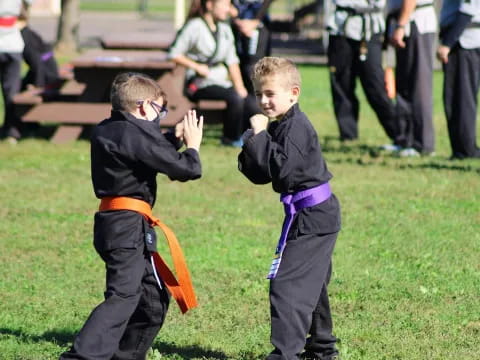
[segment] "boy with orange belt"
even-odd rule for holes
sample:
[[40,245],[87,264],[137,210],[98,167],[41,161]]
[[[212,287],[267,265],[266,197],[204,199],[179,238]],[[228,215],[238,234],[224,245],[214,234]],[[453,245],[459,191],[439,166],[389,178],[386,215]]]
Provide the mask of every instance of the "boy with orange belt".
[[[105,300],[95,308],[74,341],[71,349],[61,355],[60,359],[144,359],[165,318],[169,303],[170,294],[175,297],[183,313],[197,304],[182,254],[172,232],[150,213],[155,202],[157,189],[156,176],[162,172],[172,180],[185,181],[197,179],[201,176],[199,149],[202,137],[203,118],[198,121],[194,111],[189,111],[182,122],[176,126],[175,133],[162,134],[159,124],[162,117],[166,115],[166,97],[158,83],[145,75],[134,73],[123,73],[115,78],[111,91],[112,113],[110,118],[103,121],[96,127],[91,140],[91,168],[93,185],[96,196],[101,200],[100,211],[95,214],[94,235],[94,247],[106,265],[106,283]],[[159,225],[168,237],[179,280],[175,278],[156,251],[156,236],[153,225]],[[187,149],[180,153],[181,139],[185,142]]]
[[265,56],[255,65],[252,78],[257,100],[264,115],[259,114],[250,118],[252,129],[244,133],[244,145],[239,157],[239,170],[251,181],[256,184],[272,183],[273,190],[280,193],[285,212],[285,218],[273,262],[267,277],[270,281],[271,327],[271,339],[274,349],[268,356],[267,360],[319,359],[326,360],[338,359],[335,337],[332,333],[332,323],[327,288],[331,273],[331,258],[340,225],[340,208],[337,198],[331,192],[329,181],[332,177],[323,158],[315,129],[298,105],[301,81],[299,71],[290,60]]

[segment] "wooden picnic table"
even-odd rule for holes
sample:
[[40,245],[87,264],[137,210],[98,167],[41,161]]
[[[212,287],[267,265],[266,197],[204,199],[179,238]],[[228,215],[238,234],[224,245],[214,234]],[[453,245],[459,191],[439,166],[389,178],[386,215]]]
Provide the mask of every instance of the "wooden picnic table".
[[111,84],[118,73],[131,71],[144,73],[155,79],[159,80],[161,76],[175,68],[175,63],[167,59],[167,53],[163,51],[131,50],[115,50],[93,49],[82,54],[71,62],[72,63],[75,80],[86,85],[85,89],[78,101],[97,102],[108,102]]
[[[63,96],[46,101],[42,96],[30,95],[25,99],[19,96],[17,100],[18,105],[25,104],[20,116],[24,122],[50,123],[60,125],[51,140],[56,143],[62,143],[77,139],[85,125],[94,125],[110,115],[110,91],[111,85],[116,75],[122,72],[140,72],[148,75],[157,80],[167,96],[169,114],[161,123],[163,128],[172,127],[181,120],[189,109],[196,108],[201,111],[211,111],[216,112],[224,110],[226,106],[225,101],[203,101],[193,104],[183,93],[185,70],[167,59],[167,53],[163,51],[117,50],[91,49],[82,54],[71,62],[75,79],[66,84],[62,90]],[[75,90],[78,94],[72,99]],[[71,89],[66,88],[69,84]]]
[[124,33],[116,33],[118,32],[105,35],[101,38],[101,44],[104,49],[122,49],[151,50],[167,50],[173,42],[175,38],[175,32],[167,33],[168,32],[157,33],[134,32]]

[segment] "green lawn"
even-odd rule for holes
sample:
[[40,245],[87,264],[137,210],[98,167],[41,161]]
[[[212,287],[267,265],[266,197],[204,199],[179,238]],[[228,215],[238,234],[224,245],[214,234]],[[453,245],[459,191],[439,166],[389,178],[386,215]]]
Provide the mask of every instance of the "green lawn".
[[[449,161],[450,151],[440,97],[441,73],[435,76],[435,119],[437,143],[436,157],[401,159],[380,154],[375,147],[388,141],[363,97],[360,123],[361,139],[357,144],[345,147],[336,140],[337,130],[332,111],[327,69],[322,67],[301,67],[304,83],[301,104],[318,131],[329,168],[334,175],[332,186],[342,205],[343,225],[334,254],[334,272],[330,288],[332,311],[342,359],[363,360],[471,360],[480,359],[480,160]],[[94,306],[102,300],[104,283],[103,265],[92,247],[92,218],[97,205],[90,182],[89,145],[85,140],[62,146],[53,145],[43,138],[33,137],[21,141],[15,146],[0,142],[0,263],[0,360],[54,360],[68,345]],[[149,359],[261,359],[270,351],[269,330],[268,281],[264,279],[279,234],[283,213],[277,195],[267,186],[253,186],[237,170],[237,150],[218,146],[219,127],[209,125],[201,152],[204,174],[199,181],[182,184],[159,176],[159,200],[154,212],[175,230],[184,248],[201,306],[183,317],[173,303],[163,328],[155,342]]]
[[[152,13],[159,13],[172,14],[175,8],[175,0],[94,0],[80,0],[80,6],[81,10],[94,11],[138,11],[142,3],[146,7],[145,11]],[[274,14],[280,14],[291,13],[293,10],[310,3],[312,1],[306,0],[275,0],[271,6],[271,12]],[[187,9],[190,5],[191,1],[184,0]]]

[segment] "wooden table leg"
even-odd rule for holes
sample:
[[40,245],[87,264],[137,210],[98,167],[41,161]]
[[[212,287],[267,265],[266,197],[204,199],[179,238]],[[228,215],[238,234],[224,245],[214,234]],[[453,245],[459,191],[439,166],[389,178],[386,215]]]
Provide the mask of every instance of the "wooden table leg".
[[83,126],[77,126],[67,125],[69,126],[60,125],[55,132],[52,138],[51,137],[51,142],[57,144],[61,144],[76,140],[79,137],[83,130]]

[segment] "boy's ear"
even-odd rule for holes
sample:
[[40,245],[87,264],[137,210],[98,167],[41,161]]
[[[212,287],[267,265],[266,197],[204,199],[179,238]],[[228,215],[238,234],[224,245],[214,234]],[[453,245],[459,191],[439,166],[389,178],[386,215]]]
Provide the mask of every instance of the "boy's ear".
[[292,91],[292,95],[296,97],[297,99],[300,95],[300,87],[298,86],[293,86],[291,90]]
[[144,103],[143,101],[142,104],[139,105],[138,108],[139,111],[142,116],[145,116],[146,112],[145,114]]

